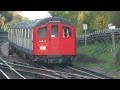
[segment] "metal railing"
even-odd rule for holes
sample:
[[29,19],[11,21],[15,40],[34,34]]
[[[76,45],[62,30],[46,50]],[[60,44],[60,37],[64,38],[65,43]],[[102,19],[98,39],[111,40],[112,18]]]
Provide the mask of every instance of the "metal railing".
[[[112,31],[109,29],[105,29],[103,30],[95,31],[95,32],[87,34],[86,37],[87,44],[93,43],[97,41],[100,42],[109,42],[110,41],[111,43],[112,35]],[[116,28],[114,31],[115,41],[119,41],[120,39],[120,28]],[[84,44],[85,42],[85,35],[79,35],[81,36],[77,37],[77,44]]]

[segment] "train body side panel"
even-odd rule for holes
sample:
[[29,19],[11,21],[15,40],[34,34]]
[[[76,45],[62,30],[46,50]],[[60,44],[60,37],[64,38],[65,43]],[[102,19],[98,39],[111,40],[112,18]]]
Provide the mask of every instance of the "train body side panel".
[[28,53],[29,54],[33,54],[32,51],[33,49],[33,45],[32,41],[33,37],[33,32],[32,34],[33,30],[31,29],[11,29],[11,31],[9,33],[9,45],[13,48],[22,52]]

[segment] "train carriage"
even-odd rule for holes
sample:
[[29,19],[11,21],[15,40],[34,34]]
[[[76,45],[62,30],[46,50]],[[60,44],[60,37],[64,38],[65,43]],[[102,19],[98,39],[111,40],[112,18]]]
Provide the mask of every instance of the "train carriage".
[[75,57],[76,53],[76,31],[73,25],[67,20],[63,18],[57,17],[48,17],[50,18],[40,19],[34,20],[21,22],[17,24],[12,26],[8,33],[9,45],[9,54],[12,54],[12,52],[16,52],[22,55],[23,57],[28,58],[33,61],[43,61],[46,63],[71,63],[72,59]]

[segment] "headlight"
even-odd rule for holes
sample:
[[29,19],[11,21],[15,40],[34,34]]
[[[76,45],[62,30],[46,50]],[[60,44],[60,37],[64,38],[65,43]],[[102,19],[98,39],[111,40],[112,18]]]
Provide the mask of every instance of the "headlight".
[[44,47],[41,49],[46,50],[46,46],[42,46]]
[[46,46],[40,46],[40,50],[46,50]]

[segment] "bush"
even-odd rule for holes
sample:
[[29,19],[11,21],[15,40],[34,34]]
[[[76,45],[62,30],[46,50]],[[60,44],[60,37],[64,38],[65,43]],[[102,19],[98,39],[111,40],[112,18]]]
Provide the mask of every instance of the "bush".
[[77,60],[83,62],[87,63],[88,62],[95,63],[99,61],[94,57],[81,54],[77,56]]
[[116,62],[119,66],[120,65],[120,48],[116,55]]

